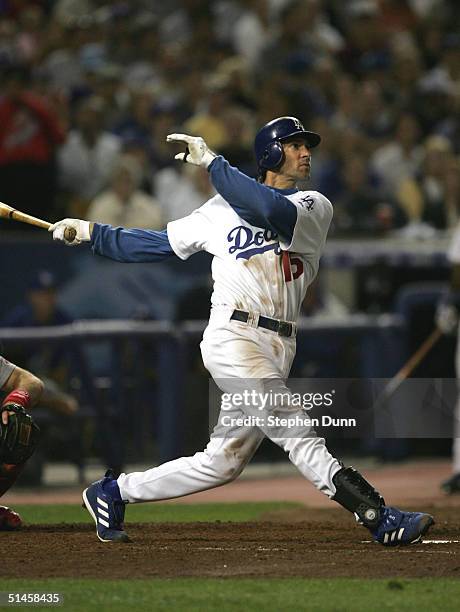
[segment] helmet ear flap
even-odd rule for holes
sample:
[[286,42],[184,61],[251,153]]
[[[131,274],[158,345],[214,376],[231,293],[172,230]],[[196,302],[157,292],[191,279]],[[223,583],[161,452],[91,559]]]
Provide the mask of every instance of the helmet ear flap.
[[273,169],[283,162],[284,154],[282,143],[276,140],[267,145],[264,151],[261,159],[259,164],[262,168],[267,169]]

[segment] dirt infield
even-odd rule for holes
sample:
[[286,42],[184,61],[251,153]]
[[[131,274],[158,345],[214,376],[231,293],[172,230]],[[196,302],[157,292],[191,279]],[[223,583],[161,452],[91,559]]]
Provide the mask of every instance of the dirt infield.
[[189,576],[218,577],[283,577],[290,576],[313,577],[460,577],[460,516],[457,509],[436,507],[435,512],[437,523],[426,537],[426,543],[400,548],[385,548],[370,541],[368,531],[354,524],[353,517],[339,510],[300,509],[264,516],[262,521],[250,523],[197,523],[128,525],[132,542],[127,544],[103,544],[97,540],[93,525],[69,525],[31,526],[19,532],[0,533],[0,546],[8,552],[8,562],[2,566],[2,576],[29,578],[75,577],[126,579],[132,578]]

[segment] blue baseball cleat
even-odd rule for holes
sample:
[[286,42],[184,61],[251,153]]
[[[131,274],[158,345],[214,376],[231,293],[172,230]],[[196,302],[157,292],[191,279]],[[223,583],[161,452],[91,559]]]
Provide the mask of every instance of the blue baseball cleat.
[[112,471],[108,470],[103,479],[95,482],[85,489],[82,494],[84,505],[92,517],[96,524],[96,530],[99,540],[103,542],[130,542],[129,538],[127,534],[124,530],[123,524],[126,502],[122,501],[120,497],[118,487]]
[[389,506],[383,506],[380,520],[376,528],[371,531],[375,540],[385,546],[393,546],[414,544],[422,541],[422,537],[434,523],[433,517],[427,513],[415,512],[405,512]]

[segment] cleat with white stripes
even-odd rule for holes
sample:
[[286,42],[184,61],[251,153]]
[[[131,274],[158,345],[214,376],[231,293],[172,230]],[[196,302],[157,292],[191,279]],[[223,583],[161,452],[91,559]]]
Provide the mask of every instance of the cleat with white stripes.
[[372,532],[374,539],[385,546],[392,546],[416,544],[422,541],[422,537],[426,534],[429,528],[434,524],[434,520],[432,516],[426,513],[416,512],[405,512],[389,506],[383,506],[381,516],[378,526]]
[[114,480],[113,474],[109,469],[106,473],[104,478],[94,483],[84,490],[82,494],[84,505],[92,517],[95,522],[97,535],[100,541],[105,542],[130,542],[129,538],[124,529],[123,523],[126,503],[120,499],[116,499],[107,489],[107,485]]

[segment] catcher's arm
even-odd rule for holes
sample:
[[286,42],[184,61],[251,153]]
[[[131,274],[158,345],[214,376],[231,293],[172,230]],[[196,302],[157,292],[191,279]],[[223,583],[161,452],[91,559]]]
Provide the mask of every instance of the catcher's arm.
[[0,463],[16,465],[21,465],[32,455],[38,443],[40,430],[26,410],[30,406],[37,402],[43,390],[43,382],[28,371],[16,366],[4,384],[2,389],[8,393],[1,406],[0,433]]
[[31,407],[38,402],[42,394],[44,386],[42,381],[30,372],[21,368],[16,366],[12,373],[4,384],[2,388],[7,394],[2,404],[2,408],[1,419],[3,424],[7,424],[9,414],[12,414],[12,411],[2,409],[7,408],[9,404],[19,405],[26,409]]

